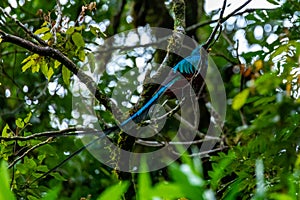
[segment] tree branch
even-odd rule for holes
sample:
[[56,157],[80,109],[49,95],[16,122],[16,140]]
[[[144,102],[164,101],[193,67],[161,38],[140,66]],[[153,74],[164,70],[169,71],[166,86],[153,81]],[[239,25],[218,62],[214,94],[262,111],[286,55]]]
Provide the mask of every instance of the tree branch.
[[57,49],[47,46],[40,46],[32,42],[14,35],[9,34],[5,32],[0,29],[0,35],[3,43],[4,42],[9,42],[24,48],[34,53],[38,54],[42,56],[46,56],[54,59],[58,61],[64,65],[66,67],[74,74],[78,77],[80,81],[84,83],[89,90],[99,102],[103,104],[104,106],[110,110],[111,107],[108,98],[100,92],[96,84],[92,79],[92,78],[85,74],[80,72],[80,69],[70,59]]
[[[203,22],[198,23],[190,26],[186,28],[186,31],[189,31],[199,28],[215,23],[219,21],[219,19],[214,19],[216,20],[211,20]],[[224,22],[230,18],[230,17],[242,15],[246,13],[249,13],[254,12],[258,10],[261,10],[259,9],[246,9],[246,10],[233,14],[232,13],[227,16],[222,18],[221,21]],[[275,10],[273,9],[263,9],[266,10]]]
[[79,128],[69,128],[67,129],[56,131],[49,131],[38,133],[33,134],[28,136],[20,136],[8,137],[4,137],[0,136],[0,140],[7,141],[25,141],[42,137],[55,137],[68,136],[72,136],[77,135],[75,136],[81,135],[94,134],[98,134],[102,132],[93,129]]
[[22,154],[22,155],[13,161],[8,167],[9,168],[13,167],[18,161],[22,159],[28,154],[35,149],[48,143],[53,139],[51,137],[46,140],[42,142],[35,145]]
[[[222,24],[221,20],[223,17],[224,12],[226,7],[227,1],[228,0],[224,0],[222,8],[220,12],[220,16],[217,24],[207,40],[203,46],[203,48],[207,50],[211,45],[211,44],[214,40],[216,38],[214,38],[220,26],[220,30],[221,28],[221,22]],[[221,30],[220,31],[221,33]]]
[[195,140],[191,141],[181,142],[169,142],[159,141],[161,142],[147,140],[139,139],[135,142],[138,144],[150,147],[163,147],[167,145],[193,145],[202,143],[206,141],[216,140],[217,141],[221,141],[222,139],[218,137],[207,136],[203,139]]

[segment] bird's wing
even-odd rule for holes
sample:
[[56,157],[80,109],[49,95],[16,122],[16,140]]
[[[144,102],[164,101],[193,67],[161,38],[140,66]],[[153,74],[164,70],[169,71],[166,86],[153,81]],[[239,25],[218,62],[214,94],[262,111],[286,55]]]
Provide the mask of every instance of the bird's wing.
[[200,55],[196,56],[189,56],[186,58],[180,61],[173,69],[174,71],[178,71],[182,74],[193,74],[198,70],[198,66],[200,61]]

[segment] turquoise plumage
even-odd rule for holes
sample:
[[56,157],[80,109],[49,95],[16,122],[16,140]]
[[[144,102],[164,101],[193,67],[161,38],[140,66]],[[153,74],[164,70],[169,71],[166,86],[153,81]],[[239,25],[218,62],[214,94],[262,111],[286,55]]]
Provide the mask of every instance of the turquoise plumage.
[[134,120],[148,110],[164,93],[169,88],[177,81],[182,77],[176,75],[177,71],[184,75],[187,74],[191,75],[195,73],[198,69],[196,69],[198,66],[201,58],[200,57],[200,50],[201,46],[197,46],[192,52],[189,56],[183,59],[177,64],[173,67],[173,70],[166,79],[167,80],[165,84],[154,94],[150,100],[135,113],[128,118],[120,124],[121,127],[124,126],[129,123],[129,122]]
[[200,52],[201,46],[197,46],[192,52],[189,56],[183,59],[173,68],[174,72],[177,71],[178,71],[182,74],[193,74],[197,71],[196,66],[197,68],[200,61]]

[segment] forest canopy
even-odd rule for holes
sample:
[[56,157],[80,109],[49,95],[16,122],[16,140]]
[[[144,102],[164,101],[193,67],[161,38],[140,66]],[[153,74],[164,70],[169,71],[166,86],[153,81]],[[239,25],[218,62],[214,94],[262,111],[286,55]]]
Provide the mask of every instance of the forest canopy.
[[300,71],[300,0],[225,0],[221,1],[187,0],[110,0],[79,1],[53,0],[49,1],[27,0],[0,1],[0,199],[201,199],[299,199],[300,189],[299,123]]

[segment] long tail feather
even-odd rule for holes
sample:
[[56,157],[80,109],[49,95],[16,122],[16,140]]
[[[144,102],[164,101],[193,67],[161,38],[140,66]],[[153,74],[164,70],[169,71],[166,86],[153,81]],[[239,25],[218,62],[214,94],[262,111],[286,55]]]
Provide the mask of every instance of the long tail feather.
[[121,127],[126,125],[127,124],[131,121],[136,119],[136,118],[142,114],[147,110],[162,96],[164,92],[174,84],[179,78],[180,77],[175,77],[175,78],[167,83],[168,84],[162,86],[152,97],[147,103],[134,114],[130,117],[121,123]]

